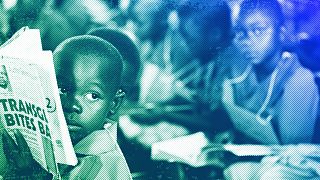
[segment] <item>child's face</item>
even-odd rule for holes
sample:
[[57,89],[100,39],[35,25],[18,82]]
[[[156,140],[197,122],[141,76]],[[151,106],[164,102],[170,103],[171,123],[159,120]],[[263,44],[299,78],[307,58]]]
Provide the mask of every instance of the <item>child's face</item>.
[[183,23],[181,23],[180,31],[182,34],[188,46],[192,56],[195,58],[200,58],[208,56],[216,50],[215,48],[218,47],[220,42],[221,42],[221,38],[222,34],[220,29],[219,28],[215,28],[214,21],[211,28],[210,26],[210,30],[206,29],[201,25],[205,22],[196,21],[193,17],[190,17],[185,19]]
[[134,31],[135,35],[137,35],[139,39],[143,41],[153,37],[157,35],[157,31],[161,30],[165,27],[163,27],[163,23],[156,20],[157,19],[159,14],[157,11],[157,6],[153,1],[147,2],[149,1],[139,1],[133,8],[134,16],[132,17],[135,23],[136,23],[136,28],[135,26]]
[[235,44],[237,47],[247,60],[249,60],[254,64],[259,64],[263,62],[271,57],[278,51],[281,43],[280,36],[280,28],[276,28],[275,22],[273,21],[272,17],[268,15],[262,11],[256,10],[249,13],[244,14],[239,17],[237,25],[235,28]]
[[0,65],[0,87],[5,88],[7,88],[8,84],[8,79],[7,74],[5,68],[6,67],[2,65],[1,67]]
[[83,56],[78,55],[71,59],[63,59],[55,60],[58,85],[59,85],[60,95],[64,112],[71,138],[74,145],[90,133],[96,130],[102,129],[104,124],[106,121],[107,114],[110,109],[115,93],[116,88],[115,84],[120,82],[113,82],[115,78],[111,78],[116,75],[105,60],[92,56]]

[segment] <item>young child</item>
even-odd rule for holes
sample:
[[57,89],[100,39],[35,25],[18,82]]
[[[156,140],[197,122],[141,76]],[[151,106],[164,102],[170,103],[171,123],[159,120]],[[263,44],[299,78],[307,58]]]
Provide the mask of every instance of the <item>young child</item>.
[[235,104],[249,111],[257,114],[257,119],[263,121],[262,119],[269,120],[272,124],[281,144],[298,143],[310,143],[313,135],[313,129],[317,113],[318,101],[318,91],[312,73],[301,66],[297,57],[294,53],[285,52],[282,47],[285,30],[283,23],[284,19],[281,7],[277,0],[250,0],[242,3],[237,24],[235,30],[235,45],[243,56],[249,63],[248,67],[244,70],[233,68],[231,79],[235,97],[234,100]]
[[[242,3],[235,31],[235,44],[244,57],[250,64],[244,72],[237,67],[233,68],[231,79],[227,80],[224,86],[224,104],[230,115],[233,120],[242,124],[243,129],[239,130],[249,138],[248,139],[241,136],[242,143],[255,143],[272,144],[276,143],[285,144],[311,143],[316,118],[318,111],[318,91],[311,72],[301,66],[295,54],[283,51],[282,44],[283,44],[284,30],[283,23],[284,19],[281,7],[277,0],[250,0]],[[311,178],[314,174],[314,167],[303,168],[304,164],[299,164],[300,161],[309,162],[303,157],[297,155],[284,158],[282,156],[268,157],[264,158],[261,164],[257,163],[241,163],[231,166],[226,172],[227,178],[252,179],[292,179]],[[252,127],[257,128],[258,125],[262,131],[254,133]],[[231,90],[228,95],[226,90]],[[262,130],[270,130],[265,132]]]
[[122,58],[117,49],[112,45],[106,41],[94,36],[84,35],[86,36],[77,36],[66,40],[59,45],[54,52],[54,62],[62,105],[73,145],[79,161],[78,165],[74,167],[62,165],[59,168],[63,179],[132,179],[128,167],[121,151],[116,141],[116,125],[107,118],[116,112],[120,105],[124,96],[123,92],[119,90],[122,70]]
[[132,134],[136,135],[140,133],[139,129],[132,129],[138,126],[142,127],[133,120],[129,114],[124,114],[123,112],[127,112],[127,109],[134,107],[138,104],[138,100],[140,87],[139,88],[140,69],[141,65],[139,52],[133,40],[127,35],[123,31],[116,29],[112,29],[104,27],[101,27],[90,30],[87,34],[96,36],[101,38],[109,42],[118,49],[123,58],[123,63],[122,84],[121,88],[126,94],[125,100],[122,105],[122,113],[118,113],[119,117],[113,117],[119,119],[118,143],[127,161],[129,167],[131,171],[133,178],[138,174],[137,172],[145,171],[147,166],[150,161],[150,154],[143,149],[139,148],[133,137],[132,139]]

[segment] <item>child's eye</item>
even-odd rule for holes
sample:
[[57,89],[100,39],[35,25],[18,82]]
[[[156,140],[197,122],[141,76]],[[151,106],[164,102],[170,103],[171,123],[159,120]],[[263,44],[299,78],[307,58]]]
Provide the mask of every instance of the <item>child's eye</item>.
[[264,34],[265,34],[268,29],[268,27],[255,27],[257,28],[253,28],[252,31],[255,36],[260,36]]
[[89,100],[92,101],[96,101],[100,99],[101,99],[99,94],[95,93],[88,93],[84,96]]
[[59,86],[58,91],[59,89],[59,94],[62,95],[67,93],[67,89],[65,88],[60,88]]
[[253,32],[256,36],[261,35],[263,30],[261,29],[263,28],[257,28],[253,29]]
[[235,37],[236,39],[240,39],[244,37],[245,35],[245,34],[244,30],[238,29],[236,29],[235,32]]

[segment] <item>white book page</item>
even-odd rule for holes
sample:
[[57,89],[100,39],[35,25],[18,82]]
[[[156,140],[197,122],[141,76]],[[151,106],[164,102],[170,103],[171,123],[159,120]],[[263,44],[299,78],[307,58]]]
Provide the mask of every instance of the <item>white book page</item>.
[[0,47],[0,54],[4,54],[4,53],[13,55],[18,54],[27,55],[31,53],[37,52],[41,52],[42,50],[42,45],[41,41],[40,32],[38,29],[30,29],[26,27],[25,27],[16,33],[16,34]]

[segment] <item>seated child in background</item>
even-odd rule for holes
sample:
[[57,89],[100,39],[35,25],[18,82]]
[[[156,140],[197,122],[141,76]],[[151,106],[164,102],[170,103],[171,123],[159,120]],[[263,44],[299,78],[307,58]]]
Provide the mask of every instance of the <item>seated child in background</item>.
[[236,66],[231,70],[231,82],[234,93],[234,101],[236,105],[252,113],[256,114],[257,121],[270,122],[279,139],[280,144],[310,143],[312,139],[314,126],[318,108],[318,91],[312,73],[308,70],[301,66],[296,54],[283,51],[283,39],[285,35],[284,18],[282,11],[281,6],[277,0],[251,0],[249,1],[244,1],[241,7],[237,23],[235,29],[235,37],[234,42],[241,54],[249,64],[245,70],[241,69]]
[[[224,94],[224,103],[226,108],[234,121],[244,124],[241,132],[252,138],[251,140],[241,137],[242,143],[252,143],[252,139],[265,144],[271,144],[278,143],[273,139],[277,139],[279,144],[289,144],[312,143],[315,122],[318,111],[318,91],[312,73],[300,65],[296,55],[288,52],[284,52],[282,47],[285,30],[283,25],[284,17],[280,4],[277,0],[252,0],[248,1],[244,1],[241,7],[235,31],[235,44],[244,57],[249,63],[248,69],[242,71],[236,66],[232,72],[232,79],[226,80],[224,87],[224,93],[228,89],[235,93]],[[261,163],[239,163],[231,166],[225,172],[227,179],[302,179],[316,177],[316,171],[320,172],[318,166],[313,160],[295,153],[290,156],[280,156],[265,157]],[[261,132],[248,131],[253,126],[258,126],[263,128],[267,126],[276,133],[269,132]],[[276,138],[270,139],[273,133]]]
[[[84,36],[77,36],[66,40],[59,45],[54,52],[54,61],[58,84],[60,92],[60,96],[71,139],[79,161],[78,165],[74,167],[62,165],[59,167],[63,179],[131,179],[130,172],[122,153],[116,141],[116,127],[113,122],[108,119],[119,107],[124,96],[123,92],[119,90],[122,70],[122,58],[117,49],[112,45],[103,39],[92,36],[86,35]],[[21,144],[18,144],[18,149]]]

